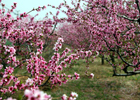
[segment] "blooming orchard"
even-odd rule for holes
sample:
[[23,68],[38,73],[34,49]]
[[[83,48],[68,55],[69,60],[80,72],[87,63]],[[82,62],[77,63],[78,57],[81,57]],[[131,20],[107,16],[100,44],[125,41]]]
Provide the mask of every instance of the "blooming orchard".
[[[84,45],[83,41],[87,38],[87,44],[83,46],[81,46],[85,49],[89,49],[89,46],[92,51],[98,51],[100,54],[105,56],[104,58],[113,68],[113,75],[116,76],[126,76],[135,75],[140,73],[138,70],[140,69],[140,40],[139,42],[140,36],[140,30],[139,32],[140,24],[140,17],[139,12],[140,14],[139,0],[81,0],[86,2],[85,5],[86,5],[84,9],[83,9],[80,4],[80,0],[76,2],[73,1],[74,8],[70,7],[66,2],[61,4],[61,6],[67,7],[67,11],[63,11],[68,17],[67,21],[72,23],[69,25],[64,24],[59,30],[59,34],[62,34],[63,37],[70,37],[67,39],[71,40],[75,40],[73,41],[75,42],[73,47],[77,47],[82,45],[78,43],[82,42]],[[120,72],[116,69],[122,69],[125,74],[119,73]],[[85,37],[80,36],[83,34],[81,30],[85,33],[84,35]],[[75,30],[72,30],[67,27],[74,27],[73,29]],[[117,63],[114,62],[115,58],[117,58]],[[70,43],[71,45],[71,41],[67,41],[69,45]],[[127,69],[131,69],[130,71]],[[64,34],[67,33],[69,34]],[[86,45],[89,44],[88,46]]]
[[[49,85],[51,87],[55,85],[61,85],[62,83],[66,83],[69,79],[73,79],[75,78],[76,80],[80,78],[79,74],[75,72],[74,73],[73,75],[66,75],[62,70],[70,65],[72,61],[77,60],[84,57],[85,56],[89,56],[93,55],[91,51],[83,51],[81,50],[75,53],[70,53],[70,49],[66,48],[63,52],[58,51],[62,48],[62,43],[64,42],[63,38],[58,38],[57,42],[55,44],[53,49],[54,53],[49,61],[46,61],[46,60],[42,55],[47,45],[46,45],[49,38],[49,37],[54,38],[53,36],[56,25],[59,22],[64,22],[56,18],[59,13],[58,11],[55,17],[54,15],[54,21],[50,19],[44,18],[43,20],[39,21],[35,21],[33,17],[29,15],[30,12],[35,11],[40,11],[46,8],[46,6],[40,7],[40,5],[37,9],[33,9],[27,13],[25,12],[21,14],[17,18],[13,18],[11,14],[16,7],[17,3],[14,3],[11,7],[11,9],[6,12],[5,9],[5,4],[2,4],[0,0],[0,4],[2,5],[2,9],[0,9],[0,21],[1,19],[0,28],[0,81],[0,91],[4,93],[11,92],[9,93],[14,93],[19,90],[25,90],[24,96],[25,96],[27,100],[33,100],[31,99],[40,100],[50,100],[52,97],[43,92],[39,90],[38,90],[40,86]],[[72,92],[70,96],[63,95],[61,100],[75,100],[78,96],[76,93]],[[16,71],[21,69],[27,73],[29,73],[25,75],[27,76],[26,80],[23,80],[26,82],[21,82],[23,81],[19,78],[23,76],[20,72],[21,75],[17,75]],[[94,76],[92,75],[88,75],[92,78]],[[8,100],[12,100],[12,98],[8,98]]]
[[[82,8],[80,1],[82,0],[72,1],[73,8],[69,6],[66,1],[62,3],[57,7],[51,6],[59,10],[53,18],[53,20],[45,18],[40,21],[35,21],[34,18],[29,15],[30,12],[35,11],[40,11],[46,8],[46,6],[40,7],[40,6],[36,9],[32,9],[31,11],[22,13],[19,17],[13,18],[11,14],[16,7],[16,3],[13,4],[7,13],[4,8],[6,5],[1,3],[2,7],[0,10],[0,21],[1,19],[0,28],[0,75],[1,79],[0,84],[0,91],[4,93],[8,92],[15,93],[15,91],[23,89],[25,90],[25,95],[27,99],[36,98],[46,98],[50,99],[52,97],[38,90],[38,86],[44,86],[50,82],[50,86],[65,83],[70,79],[79,79],[79,74],[74,71],[74,75],[66,75],[65,73],[61,73],[64,68],[70,66],[71,62],[80,58],[87,59],[87,67],[88,65],[88,59],[92,56],[99,52],[100,54],[105,56],[105,60],[113,67],[113,76],[128,76],[132,75],[139,74],[140,64],[140,40],[139,42],[140,34],[140,17],[139,15],[140,11],[139,0],[83,0],[85,3],[85,8]],[[63,52],[58,51],[62,48],[62,43],[64,42],[63,38],[58,38],[58,39],[53,48],[54,52],[50,60],[46,61],[42,54],[46,48],[49,37],[54,38],[53,36],[57,23],[63,23],[64,21],[71,24],[66,24],[58,30],[58,35],[61,35],[61,37],[69,37],[67,43],[67,44],[71,44],[71,40],[75,41],[72,44],[74,48],[78,49],[73,55],[67,47]],[[16,70],[22,68],[28,71],[26,82],[20,82],[19,77],[15,73]],[[70,96],[63,95],[61,99],[75,100],[78,95],[72,92]],[[61,11],[67,15],[67,18],[58,18],[60,11]],[[119,73],[118,69],[122,69],[125,74]],[[61,6],[67,8],[67,11],[61,10]],[[91,78],[95,77],[92,72],[89,76]],[[117,64],[112,59],[117,57]],[[133,69],[131,71],[127,70],[131,68]],[[73,27],[73,30],[69,29]],[[32,95],[28,95],[29,92]]]

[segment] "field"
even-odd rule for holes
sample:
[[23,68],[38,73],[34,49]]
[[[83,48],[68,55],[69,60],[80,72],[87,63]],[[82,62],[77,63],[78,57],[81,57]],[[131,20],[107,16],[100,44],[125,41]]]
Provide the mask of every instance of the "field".
[[[140,80],[140,75],[125,77],[113,77],[112,74],[112,67],[106,63],[104,64],[106,65],[101,65],[101,63],[100,58],[98,58],[93,62],[95,63],[90,62],[90,66],[88,70],[88,73],[94,73],[94,75],[95,75],[93,79],[87,78],[87,77],[84,73],[86,69],[87,71],[86,65],[84,60],[80,60],[66,73],[68,74],[72,74],[75,72],[79,73],[80,75],[80,79],[76,80],[69,80],[66,84],[62,84],[62,86],[54,86],[52,89],[48,87],[42,87],[40,88],[48,94],[50,94],[53,98],[54,96],[53,100],[60,100],[60,98],[64,93],[68,95],[70,95],[71,91],[78,93],[78,97],[77,100],[139,100],[140,96],[140,83],[139,78]],[[17,93],[12,95],[8,93],[3,95],[3,94],[1,95],[5,98],[11,96],[14,98],[18,98],[16,99],[21,100],[25,97],[22,97],[23,93],[23,91],[18,91]]]

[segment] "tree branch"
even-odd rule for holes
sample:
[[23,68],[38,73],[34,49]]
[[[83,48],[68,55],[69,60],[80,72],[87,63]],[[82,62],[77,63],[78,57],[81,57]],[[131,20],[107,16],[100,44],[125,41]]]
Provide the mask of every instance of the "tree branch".
[[131,21],[135,22],[139,20],[137,19],[133,19],[126,17],[127,16],[117,14],[118,17],[121,17],[130,21]]
[[56,22],[52,31],[50,34],[51,36],[53,34],[56,28],[57,24],[57,22]]
[[103,39],[105,42],[110,51],[116,51],[114,49],[110,48],[109,44],[108,43],[105,39]]
[[127,74],[116,74],[116,73],[112,75],[115,76],[132,76],[133,75],[140,74],[140,71],[132,72],[134,71],[131,71],[127,72]]
[[137,0],[135,0],[135,2],[137,5],[137,7],[140,14],[140,12],[139,1]]
[[122,61],[129,66],[135,66],[131,64],[130,64],[124,60],[124,59],[119,52],[119,47],[117,47],[117,52],[116,52]]
[[133,32],[136,34],[140,34],[140,32]]
[[39,87],[42,86],[46,85],[54,73],[53,71],[50,77],[49,75],[49,78],[45,81],[46,82],[40,85],[39,86]]

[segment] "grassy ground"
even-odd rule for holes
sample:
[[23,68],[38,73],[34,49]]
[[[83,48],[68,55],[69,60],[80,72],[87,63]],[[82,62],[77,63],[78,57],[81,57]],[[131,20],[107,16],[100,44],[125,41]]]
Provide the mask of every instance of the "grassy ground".
[[[72,74],[75,72],[79,73],[80,75],[80,79],[76,80],[71,80],[66,83],[67,84],[62,84],[62,86],[58,86],[54,87],[51,89],[47,87],[43,87],[42,89],[48,94],[50,94],[53,98],[54,96],[53,100],[60,100],[60,98],[64,93],[68,95],[70,95],[71,91],[78,93],[78,97],[77,100],[139,100],[140,96],[140,75],[125,77],[113,77],[112,74],[112,67],[106,63],[104,64],[106,65],[101,65],[101,62],[99,58],[92,63],[90,61],[90,66],[88,70],[89,73],[94,73],[94,75],[95,75],[93,79],[87,78],[87,77],[84,73],[86,69],[86,65],[85,61],[81,60],[78,61],[76,65],[71,68],[67,73],[68,74]],[[15,94],[11,95],[10,94],[6,94],[7,97],[11,96],[20,100],[22,97],[23,92],[20,91]]]
[[101,59],[97,59],[93,62],[95,63],[90,63],[90,67],[88,71],[89,72],[94,73],[95,77],[92,79],[87,78],[83,73],[86,70],[84,61],[79,61],[77,65],[72,68],[68,73],[72,73],[76,71],[78,73],[81,75],[81,78],[77,80],[73,80],[68,82],[67,83],[62,85],[63,86],[52,88],[54,89],[47,90],[45,91],[49,94],[53,96],[51,97],[57,97],[52,99],[57,100],[58,100],[57,96],[58,97],[62,96],[64,93],[68,95],[70,95],[70,92],[73,91],[77,93],[78,93],[79,97],[78,96],[77,100],[139,100],[140,96],[140,84],[139,78],[140,80],[140,75],[133,76],[127,77],[113,77],[112,74],[112,68],[109,64],[101,65],[100,60]]

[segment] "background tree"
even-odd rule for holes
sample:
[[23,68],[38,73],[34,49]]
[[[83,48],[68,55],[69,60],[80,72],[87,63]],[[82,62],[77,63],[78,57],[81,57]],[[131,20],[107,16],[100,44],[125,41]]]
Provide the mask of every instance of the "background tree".
[[[80,5],[80,0],[77,2],[71,4],[73,4],[75,8],[69,7],[66,3],[62,5],[69,9],[65,12],[68,16],[68,21],[70,21],[74,23],[82,24],[84,26],[83,27],[87,28],[88,32],[92,37],[92,41],[90,41],[90,47],[91,45],[93,51],[95,50],[100,52],[100,54],[105,55],[104,59],[113,67],[113,75],[116,76],[127,76],[132,75],[139,74],[140,72],[138,71],[140,67],[140,63],[139,59],[140,54],[139,52],[140,48],[139,43],[140,45],[139,37],[140,39],[139,24],[139,12],[140,14],[139,1],[137,0],[130,0],[128,1],[124,0],[118,1],[120,0],[91,0],[85,1],[86,3],[86,10],[82,9]],[[119,71],[120,67],[123,71],[123,73],[119,74],[118,75]],[[114,56],[116,58],[117,56],[118,60],[115,64],[114,60]],[[131,71],[128,70],[130,69]]]

